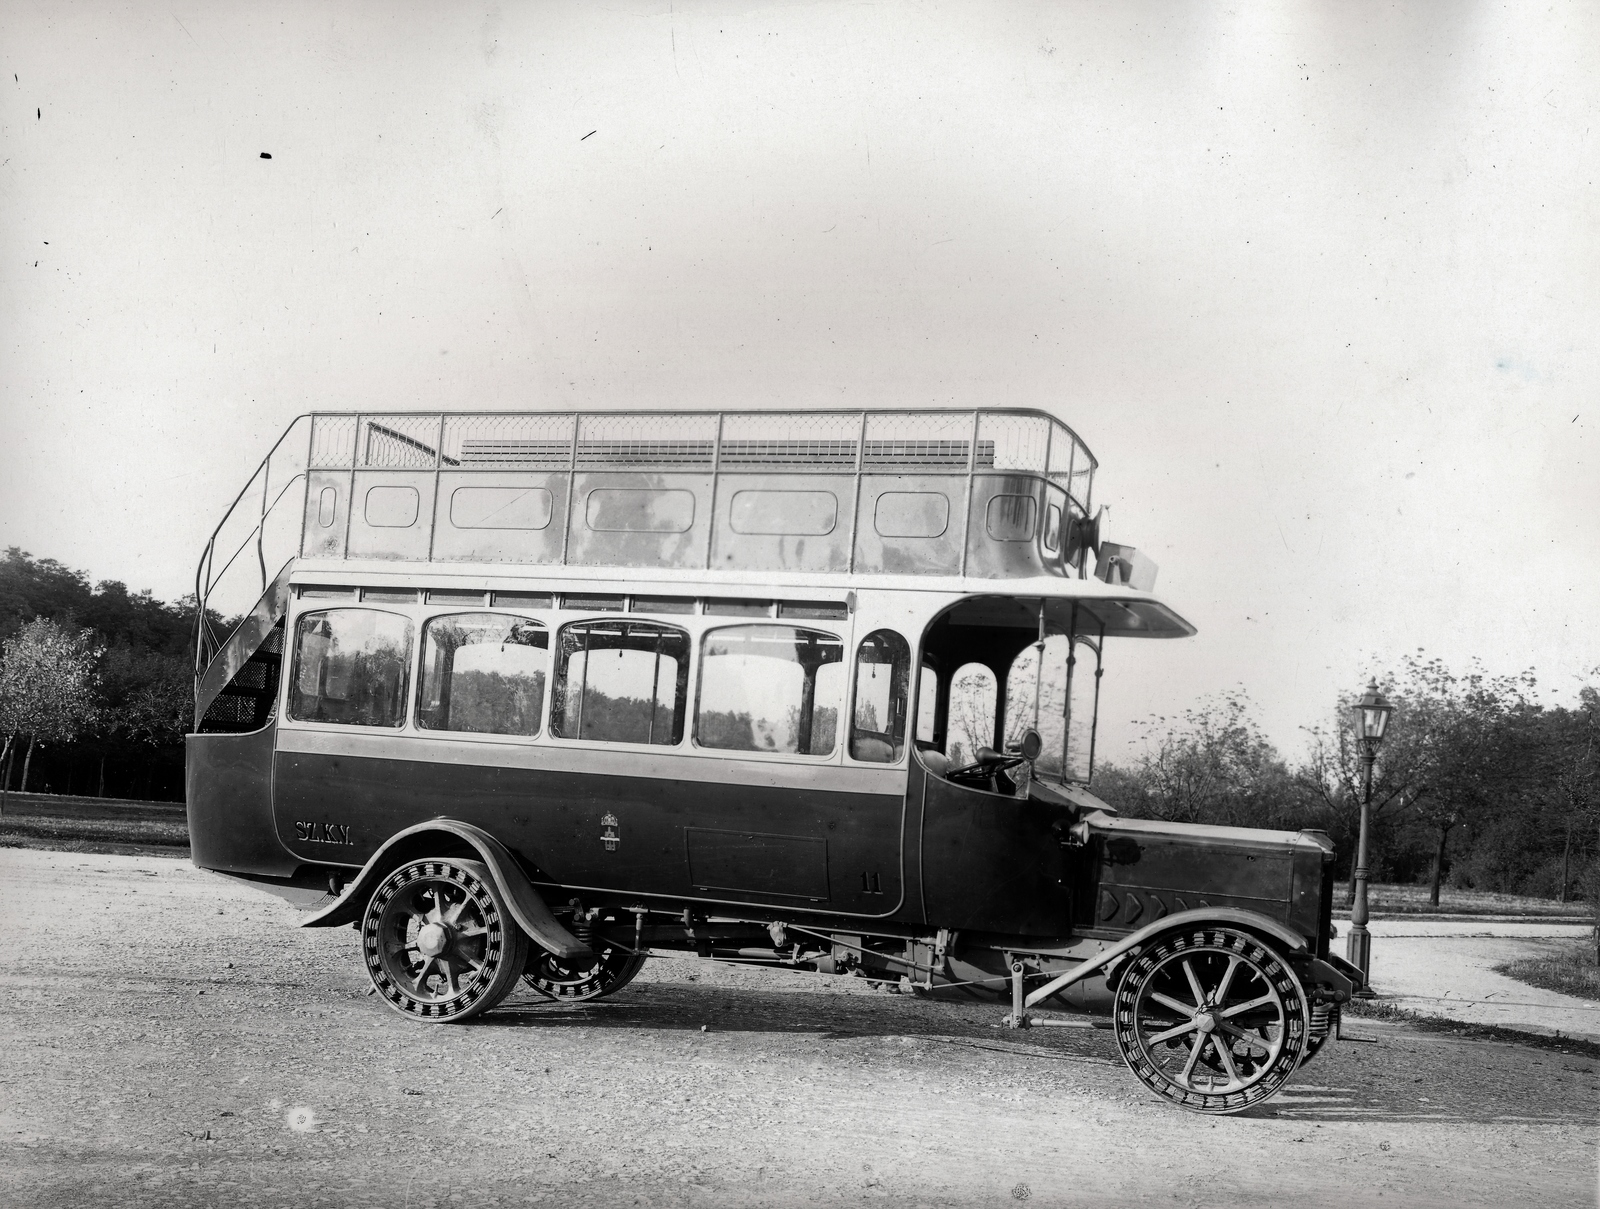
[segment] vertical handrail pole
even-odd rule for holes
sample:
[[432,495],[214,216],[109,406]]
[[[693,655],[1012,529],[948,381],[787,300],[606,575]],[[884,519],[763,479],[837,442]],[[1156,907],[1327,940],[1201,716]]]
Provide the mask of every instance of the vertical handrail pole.
[[575,495],[575,481],[582,413],[573,413],[573,421],[569,454],[569,476],[566,497],[566,505],[563,530],[562,565],[567,565],[568,561],[573,520],[572,512]]
[[[1043,538],[1048,522],[1048,509],[1050,505],[1051,463],[1055,425],[1053,416],[1047,424],[1043,477],[1045,489],[1042,495],[1037,550],[1042,564],[1046,552],[1043,548]],[[1070,519],[1070,507],[1062,518],[1061,530],[1058,534],[1058,557],[1065,552],[1065,528]]]
[[709,569],[711,564],[717,516],[718,489],[720,472],[720,453],[722,441],[724,421],[724,413],[719,411],[717,417],[716,436],[714,441],[710,501],[710,510],[707,520],[707,531],[705,562],[705,568]]
[[854,573],[856,558],[856,551],[859,534],[859,515],[862,496],[862,483],[864,471],[864,454],[867,430],[868,414],[864,409],[860,414],[855,472],[854,498],[850,523],[849,540],[850,546],[847,566],[850,573]]
[[429,562],[433,561],[434,548],[437,525],[443,462],[443,440],[445,432],[446,416],[441,412],[435,451],[435,466],[434,495],[430,511],[427,556]]
[[345,531],[341,551],[341,559],[348,559],[348,549],[353,520],[356,468],[361,460],[360,442],[363,416],[360,412],[356,416],[356,431],[353,435],[349,487],[347,498]]
[[974,409],[967,470],[967,487],[961,541],[960,576],[965,577],[967,573],[969,549],[971,540],[971,517],[974,489],[976,451],[977,447],[981,411]]
[[314,439],[316,424],[316,418],[314,413],[309,419],[305,464],[305,484],[300,529],[300,536],[297,548],[297,556],[303,558],[305,551],[305,538],[310,491],[310,474],[314,452]]

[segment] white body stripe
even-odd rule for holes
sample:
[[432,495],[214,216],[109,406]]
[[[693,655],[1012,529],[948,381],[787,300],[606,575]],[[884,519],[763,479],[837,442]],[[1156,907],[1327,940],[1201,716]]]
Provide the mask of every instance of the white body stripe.
[[543,739],[537,741],[438,733],[425,735],[383,729],[292,724],[279,725],[277,752],[431,762],[474,767],[514,768],[598,776],[624,776],[659,780],[730,784],[824,792],[890,795],[903,799],[908,775],[906,766],[879,768],[764,757],[758,761],[676,748],[654,751],[626,745]]

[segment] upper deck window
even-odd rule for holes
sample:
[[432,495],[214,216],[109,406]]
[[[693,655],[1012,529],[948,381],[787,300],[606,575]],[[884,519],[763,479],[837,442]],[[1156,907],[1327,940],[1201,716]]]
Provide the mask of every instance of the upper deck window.
[[702,641],[701,670],[697,695],[695,740],[701,747],[818,756],[829,755],[836,746],[839,705],[843,684],[843,641],[831,633],[785,625],[742,625],[708,631]]
[[837,524],[838,502],[833,492],[817,490],[752,490],[736,492],[730,502],[729,524],[734,532],[747,535],[823,536],[832,533]]
[[550,725],[552,735],[574,739],[661,745],[676,745],[683,737],[689,657],[689,635],[681,629],[656,623],[610,620],[571,624],[561,629]]
[[288,703],[288,717],[301,721],[397,728],[403,724],[409,684],[412,625],[408,618],[379,610],[351,607],[302,614],[296,625],[295,666]]
[[543,530],[550,524],[553,512],[553,498],[550,490],[540,487],[469,487],[458,487],[452,492],[449,512],[451,524],[460,529],[486,528],[490,529]]
[[373,527],[407,528],[415,524],[418,517],[420,504],[418,491],[412,486],[374,486],[368,490],[365,497],[364,514],[366,523]]
[[1052,503],[1047,506],[1046,519],[1043,535],[1043,545],[1047,552],[1054,553],[1059,550],[1061,542],[1062,514],[1060,507]]
[[540,622],[512,615],[482,612],[454,614],[432,618],[425,624],[417,725],[425,729],[528,736],[538,734],[544,696],[549,634]]
[[986,515],[986,532],[992,540],[1010,542],[1031,541],[1035,531],[1036,501],[1030,496],[1011,494],[993,496],[988,505]]
[[949,499],[941,492],[909,492],[887,491],[879,494],[874,512],[874,525],[877,533],[884,538],[935,538],[943,535],[949,524]]
[[896,632],[884,629],[871,632],[858,648],[849,753],[857,761],[896,763],[904,752],[910,674],[910,651],[906,640]]
[[587,493],[586,519],[589,530],[607,532],[684,533],[692,527],[695,513],[695,498],[693,492],[681,489],[644,489],[598,488]]

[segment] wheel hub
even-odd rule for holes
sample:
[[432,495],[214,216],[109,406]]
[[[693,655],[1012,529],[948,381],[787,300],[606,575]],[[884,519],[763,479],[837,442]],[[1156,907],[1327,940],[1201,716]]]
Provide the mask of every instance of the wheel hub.
[[1217,1028],[1217,1021],[1215,1016],[1210,1010],[1197,1013],[1194,1018],[1198,1031],[1203,1034],[1209,1034]]
[[451,939],[450,932],[447,926],[439,923],[428,923],[419,929],[416,940],[417,949],[426,957],[436,957],[448,949]]

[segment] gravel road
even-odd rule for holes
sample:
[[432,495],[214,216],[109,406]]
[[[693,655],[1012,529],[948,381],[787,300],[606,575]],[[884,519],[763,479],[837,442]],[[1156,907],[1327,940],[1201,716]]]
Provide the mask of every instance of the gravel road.
[[431,1028],[401,1019],[367,994],[353,930],[297,931],[289,907],[173,859],[0,849],[0,923],[9,939],[1,960],[7,1040],[0,1063],[0,1204],[23,1206],[579,1206],[998,1205],[1325,1206],[1594,1205],[1600,1081],[1594,1059],[1360,1020],[1348,1030],[1371,1041],[1334,1044],[1275,1100],[1247,1116],[1210,1120],[1157,1104],[1122,1067],[1107,1033],[1090,1029],[1007,1031],[994,1027],[1002,1008],[882,994],[852,980],[746,970],[669,957],[650,962],[634,985],[610,1003],[562,1007],[521,993],[475,1025]]

